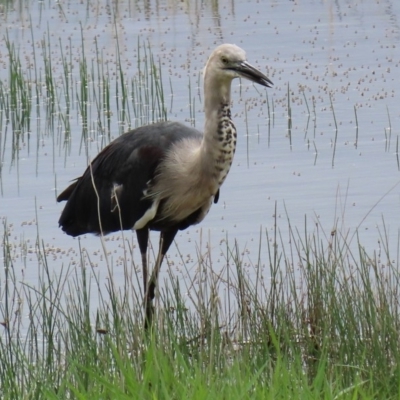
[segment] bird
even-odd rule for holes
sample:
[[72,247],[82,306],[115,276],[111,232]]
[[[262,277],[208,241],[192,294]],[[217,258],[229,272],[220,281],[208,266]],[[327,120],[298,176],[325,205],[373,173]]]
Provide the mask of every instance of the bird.
[[[241,77],[271,89],[273,84],[271,80],[247,61],[245,51],[234,44],[222,44],[215,48],[209,57],[204,70],[204,104],[205,120],[203,133],[194,128],[178,122],[158,122],[136,128],[123,134],[111,142],[90,162],[82,176],[74,180],[57,198],[58,202],[67,201],[58,222],[63,231],[73,237],[88,233],[102,235],[122,230],[135,230],[142,261],[144,305],[144,326],[146,330],[152,324],[154,309],[152,305],[162,262],[178,231],[199,223],[204,219],[212,204],[218,202],[221,186],[225,180],[232,164],[237,142],[237,132],[231,118],[231,84],[233,79]],[[148,269],[147,250],[150,230],[160,232],[159,249],[150,279],[148,279]]]

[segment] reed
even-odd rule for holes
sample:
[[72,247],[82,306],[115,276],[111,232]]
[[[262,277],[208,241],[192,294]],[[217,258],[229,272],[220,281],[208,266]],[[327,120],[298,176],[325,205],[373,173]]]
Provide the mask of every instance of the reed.
[[[124,284],[117,286],[112,274],[113,266],[109,259],[107,285],[101,283],[98,270],[92,267],[89,256],[82,248],[80,266],[66,265],[56,274],[50,269],[47,252],[38,232],[36,246],[38,282],[35,286],[18,279],[7,221],[3,223],[3,261],[0,309],[2,365],[0,369],[1,398],[133,398],[204,398],[204,392],[215,398],[324,398],[331,399],[348,398],[373,399],[377,393],[385,399],[398,398],[400,356],[398,338],[400,322],[398,265],[394,263],[384,223],[381,235],[384,252],[368,254],[360,242],[353,253],[348,234],[336,227],[329,233],[319,228],[309,231],[307,218],[301,231],[292,226],[288,217],[289,241],[281,236],[277,218],[273,232],[260,230],[259,256],[253,263],[253,271],[243,267],[243,249],[237,241],[226,240],[224,247],[225,259],[217,272],[207,246],[199,246],[196,273],[182,280],[171,274],[159,293],[155,326],[149,335],[145,335],[142,325],[141,293],[135,283],[135,266],[126,262]],[[263,266],[260,261],[265,253],[269,262]]]
[[[39,144],[41,136],[50,137],[59,145],[59,151],[65,151],[65,158],[70,153],[72,143],[77,140],[77,135],[73,134],[72,127],[76,125],[74,119],[78,118],[81,129],[80,147],[89,159],[89,144],[101,137],[101,143],[97,150],[103,147],[111,140],[111,132],[116,130],[120,134],[131,128],[157,121],[166,119],[167,115],[160,63],[153,55],[149,44],[138,42],[137,70],[131,77],[126,73],[119,46],[118,37],[116,37],[116,57],[113,63],[105,57],[96,40],[88,47],[84,39],[83,27],[81,26],[80,54],[77,62],[73,59],[71,37],[66,44],[60,37],[56,46],[53,45],[49,28],[37,45],[31,28],[31,59],[22,58],[7,33],[4,38],[8,61],[8,79],[0,79],[0,123],[2,138],[3,158],[5,148],[11,148],[11,164],[18,164],[20,146],[25,143],[29,153],[31,134],[36,138],[36,152],[39,153]],[[112,118],[114,110],[118,118]],[[11,146],[7,144],[7,139],[12,141]],[[9,138],[5,135],[10,132]]]

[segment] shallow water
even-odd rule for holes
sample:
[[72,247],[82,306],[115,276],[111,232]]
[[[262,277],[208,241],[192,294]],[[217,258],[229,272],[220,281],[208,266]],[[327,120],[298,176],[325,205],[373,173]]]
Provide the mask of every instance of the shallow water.
[[[233,42],[244,48],[251,63],[268,74],[275,86],[268,90],[244,82],[234,81],[232,112],[239,136],[239,144],[232,169],[221,191],[219,203],[213,207],[203,223],[179,234],[169,256],[172,267],[180,269],[181,261],[178,250],[192,269],[196,269],[197,247],[205,252],[205,243],[210,241],[215,269],[224,265],[225,239],[237,239],[250,273],[253,264],[258,262],[260,231],[273,232],[277,207],[277,220],[284,244],[289,242],[287,216],[292,226],[303,232],[306,218],[310,232],[318,226],[328,238],[333,228],[353,238],[352,243],[356,247],[355,231],[368,253],[381,249],[381,234],[386,229],[393,257],[397,255],[398,232],[400,224],[400,179],[397,149],[399,120],[400,4],[396,1],[252,1],[235,0],[226,5],[212,2],[158,2],[156,6],[121,1],[115,10],[106,2],[53,4],[28,2],[13,9],[3,9],[0,15],[0,37],[8,36],[26,64],[22,67],[28,72],[36,50],[37,74],[44,75],[41,53],[42,39],[51,39],[52,72],[61,88],[63,77],[61,49],[73,63],[72,77],[79,78],[79,62],[83,49],[88,60],[96,60],[95,38],[111,74],[116,76],[117,37],[125,76],[135,75],[138,44],[149,46],[156,59],[161,63],[169,119],[189,122],[191,108],[195,110],[195,125],[201,129],[203,120],[200,73],[211,50],[220,43]],[[63,205],[55,202],[56,194],[83,172],[89,158],[94,157],[107,141],[95,132],[96,110],[94,104],[89,104],[90,140],[81,148],[82,125],[76,99],[77,86],[71,109],[71,151],[65,151],[63,144],[63,127],[57,122],[53,128],[47,126],[42,98],[40,118],[33,109],[30,137],[26,133],[16,161],[12,161],[11,128],[1,113],[1,152],[2,157],[0,215],[9,225],[17,271],[23,271],[25,280],[33,282],[37,279],[36,240],[38,231],[55,271],[63,264],[79,263],[79,245],[86,249],[94,264],[104,269],[104,257],[99,238],[87,234],[79,241],[63,234],[56,224]],[[123,274],[121,263],[121,234],[108,237],[106,246],[111,255],[117,278]],[[4,39],[0,43],[0,80],[7,83],[9,60]],[[113,137],[129,127],[119,125],[115,107],[111,120]],[[266,265],[265,237],[263,233],[261,263]],[[288,91],[292,124],[290,135],[288,129]],[[125,232],[126,240],[135,243],[133,233]],[[135,250],[135,261],[139,264],[140,257]]]

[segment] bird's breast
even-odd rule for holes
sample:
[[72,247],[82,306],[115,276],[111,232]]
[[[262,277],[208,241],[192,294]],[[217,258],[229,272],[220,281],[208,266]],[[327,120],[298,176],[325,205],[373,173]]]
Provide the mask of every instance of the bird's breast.
[[184,220],[194,213],[201,209],[203,216],[198,222],[203,219],[211,206],[214,195],[215,194],[210,192],[211,186],[208,189],[205,185],[200,185],[196,188],[192,188],[182,192],[179,194],[176,192],[169,197],[164,199],[160,212],[161,218],[165,218],[175,222],[179,222]]

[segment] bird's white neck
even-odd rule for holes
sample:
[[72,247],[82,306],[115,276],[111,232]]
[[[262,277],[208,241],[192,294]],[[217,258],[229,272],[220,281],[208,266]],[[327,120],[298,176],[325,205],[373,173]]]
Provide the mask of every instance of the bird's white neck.
[[231,99],[231,79],[226,77],[223,81],[206,75],[204,79],[204,97],[205,101],[204,105],[205,113],[205,125],[204,134],[210,134],[215,132],[215,125],[218,124],[218,111],[221,107],[222,104],[226,104],[230,105]]
[[229,171],[233,158],[236,146],[236,130],[231,120],[230,103],[231,79],[226,79],[222,81],[205,76],[204,92],[205,104],[205,119],[204,136],[202,141],[200,154],[202,167],[202,171],[207,171],[209,178],[212,183],[214,194],[223,183]]

